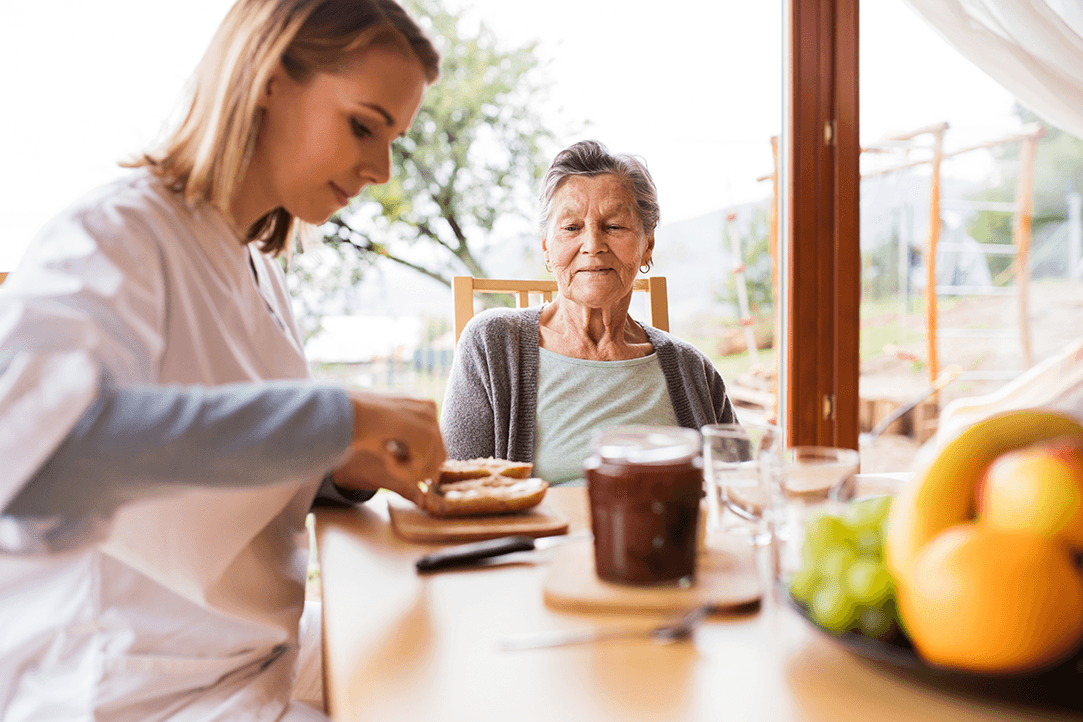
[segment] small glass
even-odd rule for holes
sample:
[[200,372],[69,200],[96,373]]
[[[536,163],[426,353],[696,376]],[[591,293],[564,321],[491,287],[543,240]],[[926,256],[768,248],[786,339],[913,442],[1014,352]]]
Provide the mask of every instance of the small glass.
[[772,562],[775,580],[785,587],[794,573],[802,567],[802,547],[805,537],[805,526],[814,518],[824,515],[840,516],[845,510],[846,504],[858,494],[857,473],[859,466],[859,453],[851,449],[815,446],[796,446],[783,452],[783,471],[774,489],[771,515],[774,531]]
[[778,484],[782,473],[781,444],[781,430],[778,426],[765,424],[715,424],[702,427],[704,475],[707,499],[707,529],[710,534],[733,534],[746,537],[755,545],[764,545],[772,538],[766,512],[770,505],[771,489]]
[[587,481],[597,576],[605,581],[638,585],[676,583],[681,586],[691,586],[695,573],[700,501],[702,494],[702,464],[699,457],[700,434],[692,429],[638,425],[615,427],[597,432],[592,439],[592,453],[584,462],[584,475]]

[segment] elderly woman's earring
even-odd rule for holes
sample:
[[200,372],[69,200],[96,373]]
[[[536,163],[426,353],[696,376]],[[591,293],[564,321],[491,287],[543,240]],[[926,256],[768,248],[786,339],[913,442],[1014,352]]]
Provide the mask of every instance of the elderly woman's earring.
[[548,262],[548,258],[544,260],[544,265],[546,269],[547,272],[551,272],[551,269]]
[[641,273],[647,273],[651,270],[652,266],[652,260],[648,260],[645,264],[641,265],[639,269]]

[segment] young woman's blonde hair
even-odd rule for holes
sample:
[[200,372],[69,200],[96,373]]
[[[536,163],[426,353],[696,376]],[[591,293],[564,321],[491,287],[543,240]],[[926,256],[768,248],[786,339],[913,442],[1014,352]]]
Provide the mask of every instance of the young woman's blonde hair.
[[[260,98],[279,62],[294,80],[303,81],[316,72],[333,71],[351,54],[371,45],[390,45],[419,60],[430,83],[438,79],[440,58],[432,42],[394,0],[238,0],[224,19],[196,71],[191,104],[184,121],[160,146],[129,165],[147,166],[189,201],[208,201],[229,217],[231,203],[250,161],[262,121]],[[246,241],[259,240],[262,250],[276,255],[290,249],[302,223],[283,208],[276,208],[243,231]]]

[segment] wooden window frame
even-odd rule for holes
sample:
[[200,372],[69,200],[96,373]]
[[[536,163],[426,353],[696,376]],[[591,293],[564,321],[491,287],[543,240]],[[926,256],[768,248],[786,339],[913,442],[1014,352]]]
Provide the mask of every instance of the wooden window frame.
[[785,272],[781,289],[782,337],[780,380],[780,412],[788,445],[818,445],[858,448],[860,260],[859,227],[858,49],[858,0],[784,0],[786,69],[785,122],[781,145],[784,198],[781,209],[781,266]]

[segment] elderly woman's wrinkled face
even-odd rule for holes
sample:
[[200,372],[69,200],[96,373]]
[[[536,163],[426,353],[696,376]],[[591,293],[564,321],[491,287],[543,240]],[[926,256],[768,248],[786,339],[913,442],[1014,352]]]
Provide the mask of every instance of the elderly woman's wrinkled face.
[[629,295],[639,267],[650,260],[655,238],[645,234],[632,196],[620,179],[613,175],[590,176],[571,176],[553,196],[552,210],[542,247],[547,262],[558,283],[561,295],[586,307],[603,309],[616,304]]

